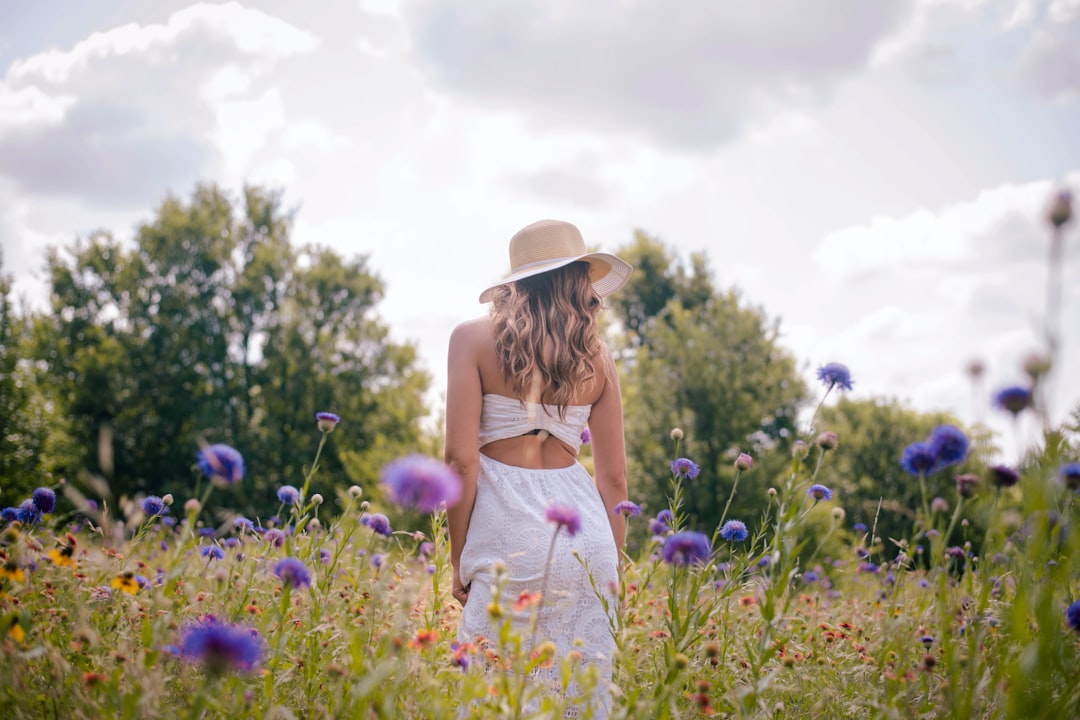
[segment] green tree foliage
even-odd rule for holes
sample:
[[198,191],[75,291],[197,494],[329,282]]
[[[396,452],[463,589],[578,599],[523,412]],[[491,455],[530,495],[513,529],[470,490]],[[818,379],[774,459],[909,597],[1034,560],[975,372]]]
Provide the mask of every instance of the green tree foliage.
[[[985,458],[991,450],[988,431],[967,429],[955,418],[943,413],[922,413],[905,408],[895,400],[876,399],[856,400],[842,399],[821,409],[816,430],[836,432],[840,444],[822,463],[817,480],[833,489],[836,502],[847,511],[847,527],[860,522],[871,528],[876,527],[876,536],[884,540],[880,550],[890,557],[896,555],[897,547],[892,541],[911,537],[918,509],[922,501],[918,479],[905,472],[900,463],[904,449],[913,442],[925,440],[937,425],[950,424],[965,430],[971,441],[971,449],[964,463],[931,475],[926,482],[928,497],[943,497],[953,509],[957,504],[956,475],[967,473],[985,476]],[[970,512],[965,514],[974,519],[978,517],[976,504],[970,503]],[[814,463],[820,450],[814,446],[809,462]],[[962,544],[964,537],[957,533],[952,544]],[[977,539],[973,528],[965,539]],[[980,491],[984,495],[992,490],[984,486]]]
[[320,484],[368,483],[380,460],[416,445],[428,376],[418,368],[414,347],[392,343],[374,310],[384,289],[364,258],[345,259],[325,247],[294,248],[288,241],[293,217],[281,207],[280,194],[248,187],[237,206],[221,188],[198,186],[188,203],[172,197],[162,202],[153,220],[139,227],[132,243],[123,243],[104,231],[49,254],[52,314],[37,321],[36,349],[56,402],[70,419],[69,433],[76,450],[62,468],[74,477],[84,469],[108,479],[115,495],[172,492],[181,498],[191,494],[195,453],[201,443],[226,442],[238,448],[248,461],[248,477],[229,503],[247,512],[265,512],[275,505],[274,488],[283,483],[300,484],[318,438],[313,415],[320,410],[336,412],[344,418],[321,459]]
[[689,270],[676,263],[673,254],[658,241],[638,232],[633,243],[618,252],[635,266],[635,276],[613,304],[625,331],[627,350],[624,355],[627,442],[631,492],[654,512],[665,506],[670,480],[669,465],[676,448],[668,433],[677,426],[685,434],[678,454],[692,459],[701,469],[699,477],[685,484],[686,509],[693,525],[711,532],[719,520],[735,479],[734,461],[740,452],[751,453],[760,463],[742,477],[729,517],[756,517],[764,506],[766,487],[786,464],[780,451],[761,456],[767,449],[786,448],[794,438],[796,412],[807,394],[791,355],[778,344],[778,327],[760,309],[746,305],[735,291],[718,291],[713,285],[704,255],[693,256]]

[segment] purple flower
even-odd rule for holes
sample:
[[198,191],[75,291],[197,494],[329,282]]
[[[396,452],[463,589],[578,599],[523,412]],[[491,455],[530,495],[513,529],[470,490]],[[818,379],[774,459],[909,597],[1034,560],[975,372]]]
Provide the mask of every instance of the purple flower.
[[317,425],[320,432],[328,433],[334,430],[336,426],[340,421],[340,417],[334,413],[326,412],[320,412],[316,414]]
[[48,488],[40,487],[33,491],[31,499],[35,506],[41,514],[48,514],[52,512],[55,507],[56,501],[56,496],[54,491]]
[[1015,416],[1031,405],[1032,401],[1032,394],[1030,390],[1026,388],[1018,386],[1011,386],[1003,389],[996,393],[993,400],[995,406],[1007,411]]
[[936,467],[939,468],[959,463],[965,459],[968,447],[968,440],[965,434],[958,428],[952,425],[945,424],[939,426],[932,431],[928,441],[935,454],[936,460]]
[[979,476],[972,474],[962,474],[955,477],[958,494],[964,498],[971,498],[975,497],[980,480]]
[[753,466],[753,457],[746,453],[740,453],[734,463],[734,465],[738,471],[749,471]]
[[928,649],[934,644],[935,640],[933,636],[929,635],[925,635],[920,638],[920,642]]
[[141,506],[144,513],[150,517],[154,517],[163,514],[167,511],[166,507],[162,498],[151,495],[145,497],[142,501]]
[[866,533],[868,530],[867,526],[863,523],[860,522],[853,525],[853,530],[857,533]]
[[590,428],[586,427],[582,429],[580,436],[580,440],[582,445],[588,445],[591,441],[591,434],[589,429]]
[[832,491],[827,487],[821,484],[813,484],[807,489],[807,494],[811,496],[816,500],[832,500]]
[[832,362],[818,368],[817,373],[817,377],[825,386],[828,391],[835,387],[842,391],[848,391],[852,389],[853,382],[852,382],[849,369],[841,363]]
[[819,580],[819,574],[812,570],[807,570],[803,575],[803,581],[809,583],[813,583]]
[[371,560],[372,565],[377,569],[382,568],[385,560],[385,556],[380,553],[376,553],[372,555]]
[[742,522],[738,520],[728,520],[722,527],[719,534],[724,539],[730,542],[741,542],[747,539],[749,534],[746,525]]
[[702,533],[691,531],[685,531],[674,534],[666,539],[660,553],[665,563],[679,565],[689,565],[694,563],[706,561],[711,553],[709,539]]
[[390,523],[386,515],[379,513],[370,513],[362,516],[360,522],[371,529],[374,533],[389,537],[392,533]]
[[24,524],[29,525],[35,524],[40,521],[42,513],[32,499],[27,499],[21,502],[17,510],[17,520]]
[[284,543],[286,539],[285,533],[281,530],[276,528],[267,529],[263,536],[266,541],[276,547],[281,547]]
[[238,482],[243,479],[245,470],[243,458],[235,448],[225,444],[215,444],[201,449],[198,454],[198,467],[204,474],[212,480],[217,480],[229,484]]
[[642,511],[640,506],[628,500],[618,503],[614,508],[614,513],[626,516],[624,517],[635,516],[640,516]]
[[668,509],[664,509],[656,514],[656,520],[668,526],[672,525],[674,521],[674,517],[672,511]]
[[280,503],[291,506],[300,502],[300,494],[298,489],[291,485],[282,485],[277,492],[277,497]]
[[1066,616],[1068,624],[1076,631],[1080,632],[1080,600],[1077,600],[1069,605],[1066,611]]
[[1011,487],[1017,484],[1019,480],[1019,473],[1014,469],[1004,465],[995,465],[988,468],[990,478],[994,485],[998,487]]
[[282,580],[285,585],[291,588],[301,588],[310,586],[311,582],[310,574],[304,563],[297,559],[292,557],[286,557],[276,563],[273,573]]
[[576,510],[567,506],[558,504],[552,504],[547,507],[545,511],[545,520],[554,524],[557,526],[556,532],[560,528],[565,527],[569,535],[573,537],[579,532],[581,524],[580,516]]
[[259,663],[263,653],[263,641],[256,630],[239,626],[222,623],[212,616],[208,616],[198,622],[184,627],[181,631],[181,636],[177,652],[180,657],[188,661],[201,663],[211,672],[217,674],[231,670],[250,671]]
[[937,460],[937,456],[932,446],[926,442],[916,442],[911,444],[904,449],[900,464],[905,471],[914,476],[923,476],[929,473],[934,467]]
[[425,541],[420,544],[418,548],[418,552],[422,557],[427,558],[434,554],[436,549],[434,544],[429,541]]
[[242,516],[238,516],[233,520],[234,528],[242,530],[242,531],[255,532],[255,527],[253,522],[247,518]]
[[670,466],[671,472],[676,475],[692,479],[696,478],[700,471],[700,467],[688,458],[677,458],[671,462]]
[[1064,464],[1060,467],[1058,473],[1059,477],[1065,486],[1074,491],[1080,492],[1080,463],[1074,462]]
[[218,545],[206,545],[200,547],[200,553],[202,557],[208,558],[208,560],[221,560],[224,556],[224,552]]
[[19,511],[13,507],[4,507],[0,512],[0,521],[6,523],[10,523],[18,519],[18,515]]
[[387,490],[392,500],[401,505],[414,508],[422,512],[430,513],[440,508],[444,503],[448,507],[452,506],[460,499],[462,491],[462,482],[457,473],[444,463],[419,454],[413,454],[396,460],[385,466],[382,471],[382,484]]

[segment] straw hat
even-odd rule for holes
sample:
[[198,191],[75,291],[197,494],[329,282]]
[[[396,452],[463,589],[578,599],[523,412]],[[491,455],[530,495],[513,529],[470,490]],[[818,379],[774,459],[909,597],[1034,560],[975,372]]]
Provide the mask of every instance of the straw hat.
[[602,297],[613,293],[627,283],[633,268],[617,256],[607,253],[587,253],[581,233],[572,223],[555,220],[540,220],[518,231],[510,240],[509,249],[511,272],[507,277],[487,288],[480,296],[481,304],[492,300],[494,288],[556,269],[578,261],[587,262],[590,267],[589,275],[595,291]]

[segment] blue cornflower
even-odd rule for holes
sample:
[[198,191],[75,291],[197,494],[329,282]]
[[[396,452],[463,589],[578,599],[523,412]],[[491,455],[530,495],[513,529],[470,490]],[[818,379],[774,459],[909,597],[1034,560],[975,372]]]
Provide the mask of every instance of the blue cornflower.
[[231,670],[250,671],[258,664],[263,654],[263,642],[257,630],[223,623],[212,616],[208,616],[198,622],[184,627],[181,632],[181,636],[177,652],[182,659],[201,663],[214,674]]
[[819,576],[816,572],[812,570],[807,570],[803,575],[803,581],[809,583],[813,583],[819,580]]
[[952,425],[945,424],[939,426],[932,431],[928,441],[935,454],[936,460],[936,469],[962,462],[966,456],[968,448],[968,438],[960,429]]
[[1018,386],[1014,386],[1004,388],[995,394],[993,401],[995,406],[1007,411],[1015,416],[1031,405],[1033,400],[1031,390]]
[[381,569],[384,564],[385,560],[385,556],[380,553],[376,553],[372,555],[371,560],[372,565],[377,569]]
[[670,466],[671,472],[678,476],[687,477],[685,478],[693,479],[697,477],[700,471],[700,467],[688,458],[677,458],[671,462]]
[[280,547],[285,543],[286,537],[285,533],[281,530],[276,528],[267,529],[263,535],[264,539],[272,545],[276,547]]
[[214,545],[205,545],[200,547],[200,554],[204,557],[208,558],[208,560],[221,560],[224,556],[224,552],[221,547]]
[[666,539],[660,553],[664,561],[670,564],[683,565],[688,565],[698,562],[704,562],[709,558],[711,551],[709,540],[704,534],[692,531],[685,531],[674,534]]
[[382,484],[393,501],[403,506],[414,508],[427,514],[436,511],[444,504],[448,507],[452,506],[460,499],[462,491],[462,481],[455,471],[443,462],[418,454],[414,454],[395,460],[384,467],[381,474]]
[[234,528],[250,532],[255,532],[255,527],[253,522],[248,518],[241,516],[237,516],[233,521]]
[[552,504],[547,507],[545,511],[545,520],[554,524],[559,528],[565,527],[568,533],[571,537],[575,536],[580,529],[581,525],[581,519],[579,513],[574,509],[564,505],[556,504]]
[[310,586],[311,580],[310,573],[302,561],[292,557],[286,557],[276,563],[274,570],[274,574],[282,580],[285,585],[292,588],[300,588]]
[[746,525],[742,522],[738,520],[728,520],[722,527],[719,533],[720,537],[730,542],[741,542],[747,539],[749,535]]
[[879,566],[873,562],[867,561],[859,565],[858,570],[863,573],[874,574],[878,572]]
[[1065,486],[1074,491],[1080,492],[1080,463],[1074,462],[1064,464],[1060,467],[1058,473],[1059,477]]
[[33,491],[31,499],[35,506],[41,514],[48,514],[52,512],[55,507],[56,501],[56,495],[54,491],[48,488],[40,487]]
[[372,513],[361,516],[360,523],[366,526],[376,533],[385,536],[390,536],[392,533],[390,523],[386,515],[378,513]]
[[17,519],[22,523],[26,525],[36,524],[40,519],[42,513],[32,499],[25,499],[19,506],[17,510]]
[[150,495],[144,498],[141,505],[143,512],[149,517],[155,517],[164,514],[167,510],[163,500],[157,496]]
[[202,448],[199,452],[197,460],[199,468],[208,478],[230,484],[243,480],[245,468],[242,456],[235,448],[225,444],[216,444]]
[[617,514],[621,514],[626,517],[633,516],[640,516],[642,511],[640,506],[628,500],[618,503],[614,508],[614,512]]
[[0,520],[7,524],[18,519],[18,509],[11,507],[4,507],[0,512]]
[[668,526],[672,525],[674,521],[674,517],[672,511],[668,509],[663,509],[657,513],[656,520]]
[[992,465],[987,469],[991,480],[996,487],[1011,487],[1017,484],[1020,478],[1019,473],[1014,469],[1005,465]]
[[924,476],[932,471],[937,460],[937,455],[932,446],[926,442],[915,442],[906,447],[900,460],[900,464],[905,471],[914,476]]
[[868,531],[868,527],[864,523],[858,522],[853,525],[853,530],[857,533],[865,533]]
[[1069,625],[1076,631],[1080,632],[1080,600],[1077,600],[1069,605],[1066,611],[1066,618]]
[[298,489],[291,485],[282,485],[277,491],[277,497],[280,503],[291,506],[292,505],[296,505],[300,500],[300,494]]
[[207,538],[211,538],[215,537],[216,533],[214,528],[203,527],[198,529],[197,534],[200,537]]
[[317,425],[319,430],[325,433],[328,433],[334,430],[336,426],[340,421],[340,417],[334,413],[328,412],[320,412],[316,414]]
[[649,531],[651,535],[663,535],[672,529],[668,525],[656,518],[652,518],[649,522]]
[[807,489],[807,494],[811,496],[816,500],[832,500],[832,491],[827,487],[821,484],[813,484]]
[[934,644],[935,640],[933,636],[929,635],[925,635],[920,638],[920,642],[928,649]]
[[818,368],[817,373],[818,379],[823,382],[827,390],[831,390],[835,387],[842,391],[848,391],[852,389],[853,381],[851,380],[849,368],[841,363],[832,362]]

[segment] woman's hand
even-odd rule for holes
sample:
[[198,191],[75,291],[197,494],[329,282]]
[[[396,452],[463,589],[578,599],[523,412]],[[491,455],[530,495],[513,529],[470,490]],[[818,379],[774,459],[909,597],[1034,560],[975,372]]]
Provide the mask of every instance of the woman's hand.
[[452,590],[453,597],[463,606],[465,605],[468,599],[469,589],[468,587],[463,586],[458,569],[455,567],[453,571]]

